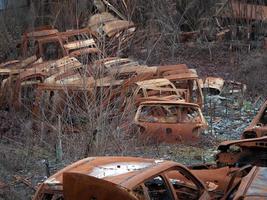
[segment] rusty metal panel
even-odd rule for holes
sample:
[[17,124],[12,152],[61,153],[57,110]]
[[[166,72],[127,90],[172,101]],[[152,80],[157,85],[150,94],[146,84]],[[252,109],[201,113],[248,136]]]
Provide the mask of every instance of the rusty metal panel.
[[184,102],[172,101],[148,101],[140,104],[137,112],[135,118],[135,124],[139,126],[143,136],[148,138],[152,138],[157,141],[163,142],[173,143],[188,142],[192,142],[198,140],[201,136],[201,132],[207,128],[207,124],[198,105]]
[[248,175],[243,178],[237,191],[235,195],[234,200],[237,200],[241,198],[245,200],[250,200],[250,199],[254,200],[261,199],[267,199],[267,192],[266,188],[267,180],[267,168],[259,167],[254,167],[250,172]]
[[[184,176],[188,177],[197,185],[196,192],[200,195],[202,200],[210,199],[205,186],[200,179],[195,176],[183,165],[170,161],[158,160],[133,157],[91,157],[84,159],[70,165],[61,170],[49,178],[43,183],[39,187],[33,199],[34,200],[40,200],[45,193],[61,195],[64,193],[64,197],[71,199],[80,199],[92,197],[92,195],[102,199],[110,199],[110,195],[122,195],[124,199],[128,196],[134,198],[136,194],[134,190],[137,186],[144,184],[144,182],[153,177],[159,176],[163,176],[170,188],[171,186],[171,180],[168,172],[173,172],[176,170],[182,171]],[[173,193],[173,196],[176,196],[174,189],[169,191]],[[141,199],[145,199],[148,197],[144,195]]]
[[136,200],[138,199],[134,196],[127,190],[113,183],[100,179],[90,176],[84,174],[74,173],[64,173],[63,176],[63,183],[64,199],[69,200],[86,200],[91,199],[108,200],[112,199],[121,200]]
[[216,156],[216,161],[218,165],[227,165],[232,166],[236,165],[241,166],[249,164],[260,166],[266,166],[267,157],[267,138],[266,136],[264,137],[256,138],[239,140],[227,141],[221,143],[218,147],[219,152]]
[[224,85],[224,79],[223,79],[219,77],[207,77],[203,82],[202,80],[201,87],[203,90],[207,90],[207,92],[213,94],[217,94],[217,95],[221,93]]
[[115,21],[107,22],[103,28],[103,29],[108,36],[111,37],[115,36],[118,33],[124,30],[128,30],[131,34],[132,33],[135,31],[134,23],[129,21],[121,20],[117,20]]

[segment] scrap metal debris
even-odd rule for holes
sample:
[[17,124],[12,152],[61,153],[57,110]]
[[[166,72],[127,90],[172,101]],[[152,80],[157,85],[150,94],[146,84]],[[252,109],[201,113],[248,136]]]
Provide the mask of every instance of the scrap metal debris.
[[252,121],[250,125],[245,129],[242,135],[242,138],[246,139],[253,138],[262,137],[267,135],[267,100],[262,106],[260,110],[253,120]]

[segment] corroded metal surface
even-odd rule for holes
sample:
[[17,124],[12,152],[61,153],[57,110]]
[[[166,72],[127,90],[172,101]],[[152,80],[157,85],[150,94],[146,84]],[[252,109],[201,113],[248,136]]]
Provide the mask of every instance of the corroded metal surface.
[[189,142],[193,142],[200,138],[202,131],[207,128],[207,124],[204,118],[198,105],[183,102],[171,101],[148,101],[141,103],[136,114],[135,119],[135,124],[139,126],[143,137],[152,138],[156,141],[172,143]]
[[267,138],[266,136],[264,137],[256,138],[240,140],[227,141],[223,142],[219,145],[218,150],[220,151],[216,156],[216,160],[219,165],[241,166],[249,164],[261,166],[266,166],[267,156],[266,158],[267,152]]
[[[142,200],[151,198],[152,187],[153,187],[153,196],[156,198],[163,198],[164,196],[169,199],[180,199],[180,197],[187,199],[190,197],[195,197],[195,199],[210,199],[210,197],[205,186],[202,181],[192,174],[187,168],[180,164],[174,162],[168,161],[129,157],[94,157],[81,160],[65,168],[49,178],[42,184],[40,186],[33,199],[38,200],[43,198],[48,194],[58,197],[62,196],[64,192],[64,198],[69,199],[87,199],[95,195],[102,200],[113,194],[119,197],[114,199],[120,199],[123,197],[129,197],[131,199],[138,199]],[[195,189],[191,191],[191,194],[185,191],[189,191],[192,186]],[[157,183],[159,188],[152,186]],[[184,184],[180,184],[182,179]]]

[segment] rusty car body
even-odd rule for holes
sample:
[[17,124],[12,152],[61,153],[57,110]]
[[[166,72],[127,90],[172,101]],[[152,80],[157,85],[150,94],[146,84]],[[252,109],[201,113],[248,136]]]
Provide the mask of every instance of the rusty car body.
[[207,128],[207,124],[203,116],[199,106],[196,104],[187,103],[183,101],[169,101],[146,101],[140,104],[136,113],[134,121],[139,128],[142,137],[147,138],[152,141],[161,142],[173,143],[186,142],[192,142],[197,141],[197,139],[201,138],[201,133]]
[[60,32],[56,29],[45,27],[40,27],[33,30],[35,31],[25,32],[22,38],[22,57],[24,58],[35,55],[43,61],[54,60],[59,59],[65,56],[67,56],[79,58],[83,58],[87,55],[89,59],[86,64],[92,61],[90,58],[92,56],[101,54],[101,52],[97,46],[95,42],[89,29],[87,28],[81,29],[71,30],[64,32]]
[[234,184],[229,190],[223,199],[227,199],[240,200],[240,199],[245,200],[256,200],[258,199],[263,200],[267,199],[266,185],[267,183],[267,168],[265,167],[260,167],[254,166],[247,175],[240,180],[239,180],[238,184]]
[[101,52],[92,36],[92,35],[91,31],[87,28],[82,28],[84,29],[69,30],[65,32],[60,32],[60,36],[63,42],[63,45],[67,55],[77,58],[79,61],[85,64],[88,64],[92,62],[96,59],[101,56]]
[[121,20],[111,14],[112,13],[105,12],[97,14],[94,15],[89,19],[88,26],[92,32],[100,36],[104,34],[108,36],[109,37],[114,37],[114,36],[118,37],[118,33],[119,35],[121,32],[126,30],[127,32],[132,33],[136,30],[135,26],[133,22],[125,20]]
[[225,80],[219,77],[206,77],[205,79],[201,81],[201,87],[204,93],[212,95],[220,95],[223,89],[225,81],[223,81]]
[[[140,70],[146,66],[141,66],[138,62],[128,58],[112,57],[107,57],[107,58],[96,60],[90,67],[90,71],[92,71],[95,78],[101,78],[119,73],[121,70],[123,74],[123,70],[129,70],[127,77],[134,75],[135,70],[139,70],[139,66],[140,66]],[[135,67],[134,69],[132,68]]]
[[[45,62],[32,65],[32,67],[21,71],[19,74],[14,77],[14,80],[12,80],[12,76],[7,78],[2,84],[2,88],[12,88],[12,92],[13,94],[11,100],[14,107],[18,109],[23,105],[33,105],[34,95],[36,91],[35,89],[39,83],[57,83],[63,75],[67,73],[69,76],[79,72],[77,71],[83,66],[76,58],[64,57],[64,58],[54,61]],[[23,99],[29,102],[27,103],[23,102]]]
[[186,95],[186,91],[182,89],[178,89],[167,79],[161,78],[163,79],[153,79],[135,82],[130,87],[126,87],[122,88],[120,96],[123,100],[123,102],[122,107],[127,110],[131,110],[133,107],[136,108],[138,107],[140,103],[149,100],[162,98],[160,99],[165,100],[174,100],[172,101],[178,100],[185,101]]
[[91,17],[88,22],[88,26],[87,26],[91,31],[96,39],[97,44],[101,47],[105,48],[106,52],[109,54],[116,54],[117,51],[121,51],[129,45],[129,41],[133,38],[135,30],[136,30],[136,25],[131,21],[129,21],[125,19],[118,18],[112,15],[111,13],[107,12],[101,12],[103,13],[98,13],[92,16]]
[[64,49],[62,40],[57,29],[50,28],[44,27],[41,27],[37,28],[33,31],[26,32],[23,34],[21,47],[22,51],[22,56],[23,58],[35,55],[38,57],[36,58],[42,58],[43,61],[54,60],[59,59],[67,55]]
[[218,147],[219,152],[216,156],[216,161],[219,166],[239,166],[239,167],[250,164],[253,165],[262,166],[266,166],[267,162],[267,138],[266,136],[264,137],[257,138],[238,140],[226,141],[221,143]]
[[[92,199],[106,200],[111,198],[120,199],[123,197],[129,197],[129,199],[151,200],[154,199],[171,199],[175,200],[182,199],[210,199],[206,186],[183,165],[170,161],[157,160],[141,158],[127,157],[89,157],[72,164],[61,170],[54,175],[50,177],[43,183],[39,187],[33,199],[34,200],[57,200]],[[119,196],[111,196],[115,194]]]
[[255,116],[250,125],[246,128],[242,134],[242,139],[256,138],[258,137],[267,136],[267,100],[261,107],[257,115]]
[[189,69],[184,69],[182,70],[170,71],[166,72],[164,78],[168,79],[169,80],[174,84],[177,89],[182,89],[186,91],[186,95],[185,100],[190,103],[194,103],[200,105],[198,106],[202,107],[204,103],[204,99],[203,94],[201,88],[201,83],[197,74],[195,70]]

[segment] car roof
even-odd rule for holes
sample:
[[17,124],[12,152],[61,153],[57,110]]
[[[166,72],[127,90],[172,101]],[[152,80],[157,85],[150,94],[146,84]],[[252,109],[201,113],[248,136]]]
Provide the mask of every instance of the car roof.
[[46,180],[43,184],[52,185],[61,185],[63,178],[63,173],[67,172],[71,172],[83,174],[91,176],[105,180],[122,186],[126,188],[131,189],[145,180],[156,174],[160,173],[170,168],[178,166],[184,168],[184,166],[174,162],[170,161],[158,160],[141,158],[131,157],[89,157],[84,159],[70,165],[61,170]]
[[163,77],[171,81],[174,80],[174,81],[176,80],[191,79],[197,79],[198,77],[198,76],[195,72],[189,71],[187,72],[177,73],[165,76]]
[[193,103],[189,103],[182,100],[175,101],[171,100],[173,101],[169,101],[165,100],[167,101],[149,101],[143,102],[139,105],[152,105],[159,104],[163,105],[161,104],[168,105],[182,105],[186,106],[199,107],[199,105]]
[[137,82],[135,83],[139,86],[145,87],[154,86],[160,86],[170,84],[172,83],[167,79],[163,78],[159,79],[154,79],[142,81]]

